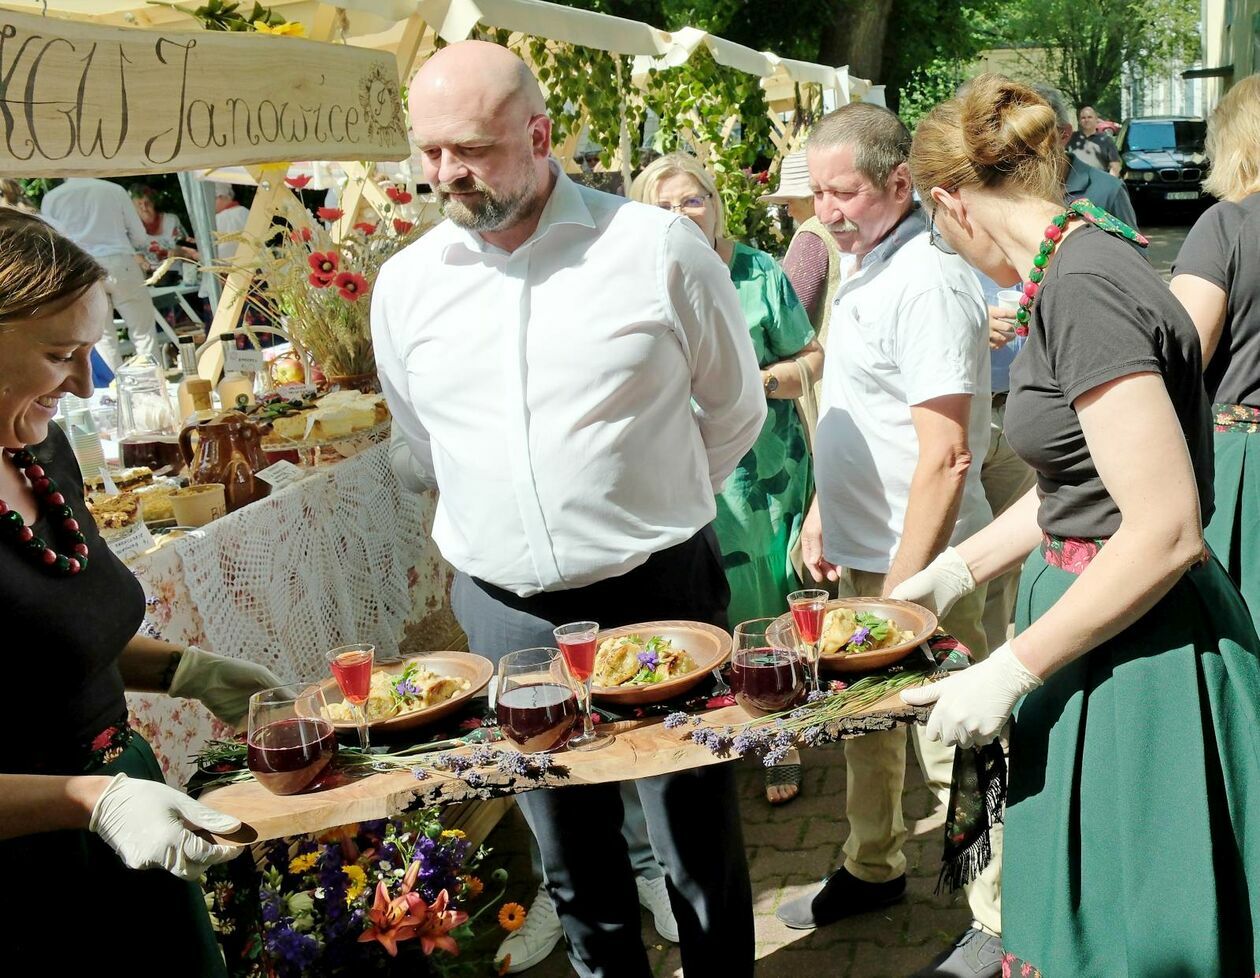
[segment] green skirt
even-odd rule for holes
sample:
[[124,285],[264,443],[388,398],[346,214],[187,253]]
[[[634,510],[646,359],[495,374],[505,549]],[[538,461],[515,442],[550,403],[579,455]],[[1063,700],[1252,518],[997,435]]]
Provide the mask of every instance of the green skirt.
[[799,537],[813,481],[811,460],[803,427],[793,401],[769,400],[769,413],[763,429],[752,449],[743,457],[716,500],[716,516],[714,524],[731,593],[727,616],[732,626],[746,620],[783,614],[787,609],[786,594],[802,587],[789,556]]
[[[5,911],[0,927],[0,947],[6,975],[55,974],[76,963],[91,968],[93,973],[150,976],[169,975],[226,978],[227,971],[214,934],[201,887],[158,869],[131,871],[97,835],[84,831],[58,831],[0,841],[0,865],[5,869]],[[96,775],[126,774],[133,778],[162,782],[162,771],[148,743],[136,733],[119,758],[89,773]]]
[[[1260,644],[1246,607],[1222,566],[1214,559],[1188,572],[1156,607],[1124,632],[1060,670],[1017,706],[1013,728],[1003,871],[1003,939],[1011,975],[1042,975],[1051,978],[1253,978],[1260,969]],[[1016,618],[1019,631],[1045,612],[1077,578],[1047,564],[1038,550],[1024,566]]]
[[1214,435],[1215,461],[1215,509],[1213,517],[1205,532],[1205,538],[1239,588],[1251,611],[1256,625],[1260,630],[1260,436],[1243,430],[1218,429]]

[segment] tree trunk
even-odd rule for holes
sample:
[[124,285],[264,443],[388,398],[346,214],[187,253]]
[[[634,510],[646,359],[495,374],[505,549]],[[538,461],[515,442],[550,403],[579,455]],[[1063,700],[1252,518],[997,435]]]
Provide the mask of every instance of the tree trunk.
[[837,66],[848,65],[851,75],[881,83],[886,30],[893,0],[837,0],[834,19],[824,30],[820,51],[820,63]]

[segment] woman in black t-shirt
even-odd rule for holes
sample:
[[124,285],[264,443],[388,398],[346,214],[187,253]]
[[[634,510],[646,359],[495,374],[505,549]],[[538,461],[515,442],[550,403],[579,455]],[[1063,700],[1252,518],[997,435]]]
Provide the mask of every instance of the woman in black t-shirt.
[[[240,824],[167,786],[149,745],[128,726],[124,689],[160,691],[199,699],[226,722],[240,723],[251,691],[278,683],[265,668],[139,636],[145,598],[138,582],[102,541],[84,504],[81,474],[65,436],[51,422],[63,393],[91,396],[90,351],[112,321],[103,268],[37,218],[5,209],[0,212],[0,580],[6,701],[0,748],[0,861],[7,878],[0,917],[0,954],[9,973],[23,974],[81,964],[134,975],[225,973],[197,880],[208,865],[230,858],[240,850],[208,842],[203,832],[230,833]],[[60,942],[40,919],[59,919],[73,905],[77,911]]]
[[1208,120],[1207,150],[1213,165],[1204,186],[1220,199],[1192,228],[1173,267],[1172,291],[1188,311],[1200,336],[1205,366],[1205,380],[1215,419],[1215,485],[1216,511],[1204,534],[1209,544],[1239,586],[1260,629],[1260,443],[1255,436],[1260,432],[1260,143],[1260,75],[1253,75],[1231,88]]
[[1023,563],[1015,637],[982,663],[904,698],[932,706],[928,736],[964,745],[996,738],[1014,709],[1003,866],[1003,941],[1011,974],[1052,976],[1191,975],[1250,978],[1260,971],[1260,642],[1241,596],[1221,565],[1205,551],[1201,526],[1212,512],[1212,459],[1198,339],[1186,312],[1128,242],[1136,233],[1086,203],[1064,205],[1053,111],[1032,90],[997,76],[985,74],[919,123],[910,159],[912,177],[934,217],[933,234],[999,283],[1025,282],[1021,314],[1028,340],[1012,365],[1005,429],[1012,446],[1037,472],[1038,486],[985,529],[944,554],[892,594],[945,609],[961,593]]

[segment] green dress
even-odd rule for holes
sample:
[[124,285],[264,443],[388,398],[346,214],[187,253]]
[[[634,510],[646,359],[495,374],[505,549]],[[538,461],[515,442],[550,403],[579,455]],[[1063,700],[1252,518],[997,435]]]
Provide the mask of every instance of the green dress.
[[[812,483],[812,468],[804,430],[793,399],[769,399],[767,419],[752,449],[742,459],[717,498],[716,530],[731,591],[728,616],[731,623],[780,614],[786,609],[785,595],[801,586],[788,556],[800,533]],[[815,338],[807,315],[781,268],[770,255],[736,242],[729,266],[761,368],[797,354]]]

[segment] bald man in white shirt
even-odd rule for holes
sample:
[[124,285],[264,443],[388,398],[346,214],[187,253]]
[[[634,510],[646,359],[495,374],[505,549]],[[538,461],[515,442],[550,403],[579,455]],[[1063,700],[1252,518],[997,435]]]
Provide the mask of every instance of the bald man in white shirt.
[[[550,157],[551,127],[540,91],[525,65],[503,47],[464,41],[436,52],[409,88],[414,138],[447,220],[385,264],[374,290],[372,320],[378,371],[395,420],[402,477],[435,484],[441,493],[432,536],[457,570],[451,603],[475,650],[496,658],[518,648],[554,645],[553,626],[593,618],[604,627],[677,617],[725,625],[729,593],[712,529],[715,493],[754,442],[767,413],[755,354],[726,268],[689,220],[570,182]],[[636,782],[654,846],[665,867],[687,973],[750,978],[753,964],[751,896],[731,767],[725,764]],[[541,849],[547,885],[568,938],[570,960],[580,976],[649,976],[639,929],[638,904],[621,829],[622,807],[617,784],[538,790],[517,797]]]
[[[136,354],[157,357],[157,313],[135,256],[147,252],[149,240],[128,192],[118,184],[96,178],[70,178],[46,194],[41,204],[41,216],[98,261],[109,274],[106,287],[114,307],[125,322]],[[121,361],[111,329],[101,341],[104,357],[112,369]]]

